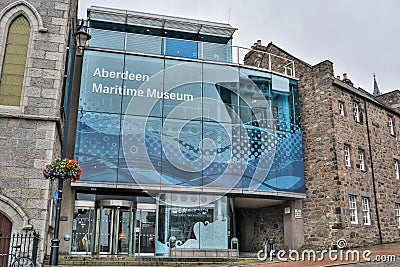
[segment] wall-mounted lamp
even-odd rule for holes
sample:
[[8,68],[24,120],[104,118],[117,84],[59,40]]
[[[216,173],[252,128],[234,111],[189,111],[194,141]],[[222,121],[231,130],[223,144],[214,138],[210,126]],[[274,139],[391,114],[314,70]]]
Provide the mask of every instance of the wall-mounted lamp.
[[88,42],[91,38],[91,36],[90,34],[86,32],[86,28],[84,25],[84,20],[82,19],[80,24],[77,29],[77,31],[73,34],[75,41],[76,39],[76,44],[79,49],[83,49],[87,44],[87,40]]

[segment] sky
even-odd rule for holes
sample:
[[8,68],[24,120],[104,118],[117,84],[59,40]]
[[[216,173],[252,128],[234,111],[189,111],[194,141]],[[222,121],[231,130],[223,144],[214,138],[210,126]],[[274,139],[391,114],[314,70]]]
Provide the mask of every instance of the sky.
[[373,93],[373,73],[375,73],[380,91],[384,93],[400,88],[400,18],[398,14],[400,10],[400,1],[395,0],[253,0],[148,0],[79,0],[78,18],[86,18],[86,10],[90,5],[124,9],[150,13],[227,23],[238,29],[233,36],[233,45],[250,48],[253,43],[261,38],[263,46],[272,42],[303,61],[313,65],[328,59],[334,63],[334,71],[335,77],[347,73],[348,78],[353,82],[355,87],[360,87],[369,92]]

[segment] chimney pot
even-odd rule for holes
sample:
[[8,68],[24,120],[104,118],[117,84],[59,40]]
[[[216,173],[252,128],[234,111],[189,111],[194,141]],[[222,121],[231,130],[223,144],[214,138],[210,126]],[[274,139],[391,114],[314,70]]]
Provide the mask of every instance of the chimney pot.
[[261,46],[261,40],[257,40],[257,45]]
[[343,80],[346,80],[347,78],[347,73],[343,73]]

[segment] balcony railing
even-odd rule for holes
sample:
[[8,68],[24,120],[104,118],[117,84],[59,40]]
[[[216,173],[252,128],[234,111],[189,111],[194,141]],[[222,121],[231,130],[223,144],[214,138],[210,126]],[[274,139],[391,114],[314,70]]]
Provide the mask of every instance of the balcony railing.
[[148,35],[138,34],[96,29],[91,28],[90,31],[92,38],[89,42],[89,47],[145,54],[187,58],[192,59],[206,61],[249,66],[285,75],[291,77],[295,77],[295,66],[293,61],[289,59],[263,51],[234,46],[227,44],[220,44],[163,37]]

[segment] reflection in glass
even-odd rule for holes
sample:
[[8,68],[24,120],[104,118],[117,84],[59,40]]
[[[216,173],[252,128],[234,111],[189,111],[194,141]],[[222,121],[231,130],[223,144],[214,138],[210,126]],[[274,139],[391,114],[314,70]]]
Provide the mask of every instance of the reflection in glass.
[[120,115],[115,114],[88,112],[82,112],[78,114],[78,120],[75,145],[75,157],[79,162],[84,171],[81,176],[81,180],[92,181],[102,181],[117,182],[118,157],[118,153],[120,134],[120,126],[119,119]]
[[120,88],[123,88],[124,84],[124,80],[116,77],[124,72],[124,56],[125,55],[93,51],[87,50],[84,55],[82,71],[82,79],[80,91],[79,106],[79,110],[113,113],[121,113],[121,106],[122,94],[120,94]]
[[72,252],[86,252],[84,253],[92,252],[93,240],[94,218],[94,208],[75,208],[73,220],[72,232],[71,249]]
[[[160,255],[168,253],[170,249],[228,249],[228,218],[227,197],[220,197],[204,195],[195,195],[173,194],[167,193],[160,197],[173,205],[160,202],[159,206],[158,238],[156,246],[156,253]],[[176,242],[170,243],[172,236],[176,238]]]
[[140,254],[141,253],[155,253],[155,232],[156,226],[155,228],[156,213],[155,211],[137,210],[136,215],[136,245],[135,252]]
[[162,123],[161,118],[134,116],[129,116],[127,115],[122,117],[122,122],[123,128],[120,157],[120,165],[118,178],[120,182],[132,182],[140,184],[160,184],[161,162],[161,131]]

